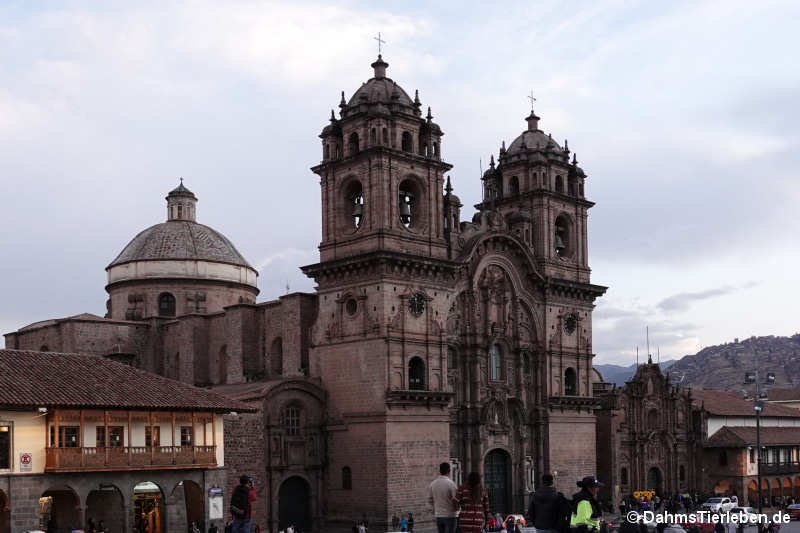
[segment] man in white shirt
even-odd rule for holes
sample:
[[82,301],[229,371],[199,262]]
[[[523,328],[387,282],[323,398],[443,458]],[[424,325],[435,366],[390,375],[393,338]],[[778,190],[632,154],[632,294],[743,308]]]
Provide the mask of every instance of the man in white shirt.
[[450,464],[446,462],[442,462],[439,469],[440,474],[429,486],[428,490],[429,496],[429,501],[432,505],[437,525],[438,533],[455,533],[458,513],[457,504],[455,498],[457,488],[454,482],[449,478],[450,470]]

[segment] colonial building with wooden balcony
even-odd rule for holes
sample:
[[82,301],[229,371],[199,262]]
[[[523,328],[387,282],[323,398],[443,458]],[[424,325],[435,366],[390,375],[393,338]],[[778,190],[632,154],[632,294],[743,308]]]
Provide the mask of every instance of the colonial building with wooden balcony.
[[41,529],[63,531],[86,528],[90,519],[97,524],[102,520],[107,530],[128,533],[148,527],[153,533],[184,532],[195,521],[203,532],[215,519],[220,527],[228,489],[224,466],[223,413],[254,410],[246,405],[211,392],[151,374],[105,358],[86,355],[0,350],[0,533]]

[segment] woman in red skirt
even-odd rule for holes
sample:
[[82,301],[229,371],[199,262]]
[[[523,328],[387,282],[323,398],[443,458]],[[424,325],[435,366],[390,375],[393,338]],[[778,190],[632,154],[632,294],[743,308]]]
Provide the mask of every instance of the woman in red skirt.
[[489,509],[489,503],[488,496],[481,483],[481,476],[476,472],[471,472],[467,478],[467,483],[463,485],[457,490],[456,499],[460,506],[460,511],[458,519],[460,533],[482,533],[483,527],[487,520]]

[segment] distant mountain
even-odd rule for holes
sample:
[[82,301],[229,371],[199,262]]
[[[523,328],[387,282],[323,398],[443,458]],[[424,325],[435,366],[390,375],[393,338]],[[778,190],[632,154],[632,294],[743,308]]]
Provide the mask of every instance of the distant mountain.
[[681,386],[689,386],[728,390],[740,390],[753,388],[743,385],[745,373],[755,371],[757,362],[762,379],[770,372],[775,373],[775,385],[785,386],[800,386],[800,333],[789,337],[770,336],[753,337],[740,341],[707,347],[693,355],[688,355],[676,361],[669,371],[674,381],[681,381]]
[[[635,373],[637,365],[633,364],[629,366],[625,366],[610,364],[602,364],[593,366],[600,372],[606,382],[613,383],[619,386],[624,385],[626,381],[632,378]],[[675,360],[660,362],[661,369],[665,370],[675,363]]]

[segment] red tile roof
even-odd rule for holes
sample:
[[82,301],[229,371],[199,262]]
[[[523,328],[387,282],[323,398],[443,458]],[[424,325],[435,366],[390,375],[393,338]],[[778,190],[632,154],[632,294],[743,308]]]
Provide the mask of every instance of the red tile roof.
[[769,389],[768,390],[768,397],[769,401],[800,401],[800,388],[784,388],[774,387]]
[[[703,407],[710,415],[727,416],[755,416],[752,399],[745,400],[739,393],[732,391],[725,391],[693,388],[690,393],[695,407]],[[781,417],[800,418],[800,410],[778,404],[772,404],[765,401],[761,417]]]
[[101,357],[90,355],[0,349],[0,407],[57,407],[119,409],[184,410],[226,412],[237,411],[254,411],[253,407],[212,392],[153,374]]
[[[723,426],[708,439],[704,444],[705,447],[742,447],[756,444],[756,427],[739,427]],[[780,427],[762,426],[760,430],[760,440],[762,446],[769,446],[786,445],[797,446],[800,442],[800,427]]]

